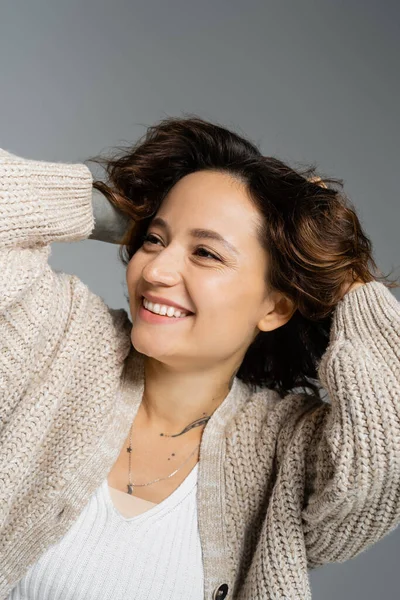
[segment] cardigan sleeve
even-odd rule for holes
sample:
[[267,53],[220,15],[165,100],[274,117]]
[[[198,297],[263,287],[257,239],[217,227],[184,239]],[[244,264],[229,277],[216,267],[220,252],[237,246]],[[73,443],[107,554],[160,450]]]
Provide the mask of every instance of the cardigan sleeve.
[[0,315],[33,288],[40,294],[38,283],[45,273],[50,276],[49,268],[47,263],[50,252],[50,243],[57,241],[67,242],[81,240],[88,237],[94,226],[94,218],[92,208],[92,175],[89,169],[83,164],[54,163],[20,158],[0,148]]
[[68,242],[87,238],[94,227],[94,221],[92,207],[92,174],[86,165],[49,162],[28,159],[16,156],[0,148],[0,249],[15,248],[28,248],[42,247],[56,241]]
[[374,280],[347,293],[335,308],[328,347],[318,366],[319,380],[327,391],[330,401],[319,406],[307,416],[304,432],[312,433],[305,461],[306,491],[302,514],[302,521],[308,568],[313,568],[329,562],[343,562],[357,555],[392,531],[400,522],[400,303],[383,283]]
[[51,269],[48,263],[51,242],[58,241],[69,242],[86,238],[93,228],[92,195],[92,175],[86,165],[55,163],[25,159],[0,149],[0,425],[4,425],[14,412],[15,406],[27,389],[51,363],[68,327],[71,313],[74,309],[73,291],[79,287],[77,276],[58,273]]

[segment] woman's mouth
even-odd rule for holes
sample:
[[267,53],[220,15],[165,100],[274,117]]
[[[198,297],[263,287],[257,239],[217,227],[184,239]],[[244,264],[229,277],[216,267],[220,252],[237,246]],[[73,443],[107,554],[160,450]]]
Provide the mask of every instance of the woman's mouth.
[[[186,320],[194,314],[190,313],[175,308],[151,303],[142,296],[138,315],[140,318],[149,323],[160,324],[171,324]],[[153,312],[154,308],[160,312]]]

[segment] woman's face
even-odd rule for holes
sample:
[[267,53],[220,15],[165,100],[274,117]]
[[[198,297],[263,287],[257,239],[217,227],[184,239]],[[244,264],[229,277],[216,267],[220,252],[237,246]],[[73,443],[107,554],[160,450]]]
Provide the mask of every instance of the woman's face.
[[[265,275],[267,268],[267,254],[256,239],[256,226],[260,217],[247,195],[244,185],[227,174],[207,171],[199,171],[183,177],[169,192],[146,231],[149,237],[131,258],[126,273],[131,316],[133,325],[131,335],[132,345],[140,352],[170,365],[202,368],[220,361],[235,362],[235,357],[242,357],[259,330],[257,326],[273,307],[272,298],[266,294]],[[166,317],[150,323],[145,317],[149,315],[142,306],[142,296],[147,293],[164,298],[166,302],[173,301],[194,313],[184,318]],[[227,242],[192,235],[195,229],[212,230]],[[167,223],[167,227],[155,221],[160,217]],[[271,320],[265,329],[277,327]]]

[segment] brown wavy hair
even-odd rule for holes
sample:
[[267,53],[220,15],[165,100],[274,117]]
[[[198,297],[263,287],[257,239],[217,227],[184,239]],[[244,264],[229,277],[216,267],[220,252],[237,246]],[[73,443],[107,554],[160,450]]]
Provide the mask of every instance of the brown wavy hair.
[[125,266],[140,247],[149,224],[168,192],[181,178],[194,171],[209,170],[224,172],[246,184],[249,195],[263,218],[263,224],[257,233],[259,241],[269,257],[269,271],[266,275],[266,283],[270,289],[279,290],[295,302],[296,310],[288,322],[275,330],[259,333],[248,349],[236,376],[256,390],[256,386],[275,389],[281,397],[298,387],[319,395],[320,388],[317,376],[318,364],[328,345],[333,311],[342,294],[342,285],[349,279],[365,281],[380,280],[388,287],[400,287],[397,282],[389,282],[378,268],[372,256],[372,244],[364,232],[354,207],[343,191],[343,180],[324,177],[317,173],[315,164],[295,168],[272,156],[264,156],[254,143],[214,122],[209,122],[193,114],[182,117],[168,117],[147,128],[146,133],[132,146],[117,149],[117,154],[106,157],[98,156],[89,160],[103,166],[107,176],[106,181],[94,181],[94,187],[104,193],[111,203],[131,220],[119,250],[120,258]]

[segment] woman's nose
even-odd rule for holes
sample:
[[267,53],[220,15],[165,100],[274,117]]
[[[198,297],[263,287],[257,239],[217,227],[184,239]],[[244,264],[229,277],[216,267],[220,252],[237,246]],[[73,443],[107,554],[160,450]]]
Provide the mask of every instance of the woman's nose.
[[167,253],[161,253],[152,260],[144,267],[142,275],[147,282],[153,284],[162,283],[170,285],[175,284],[181,277],[181,266],[179,260],[171,255],[167,256]]

